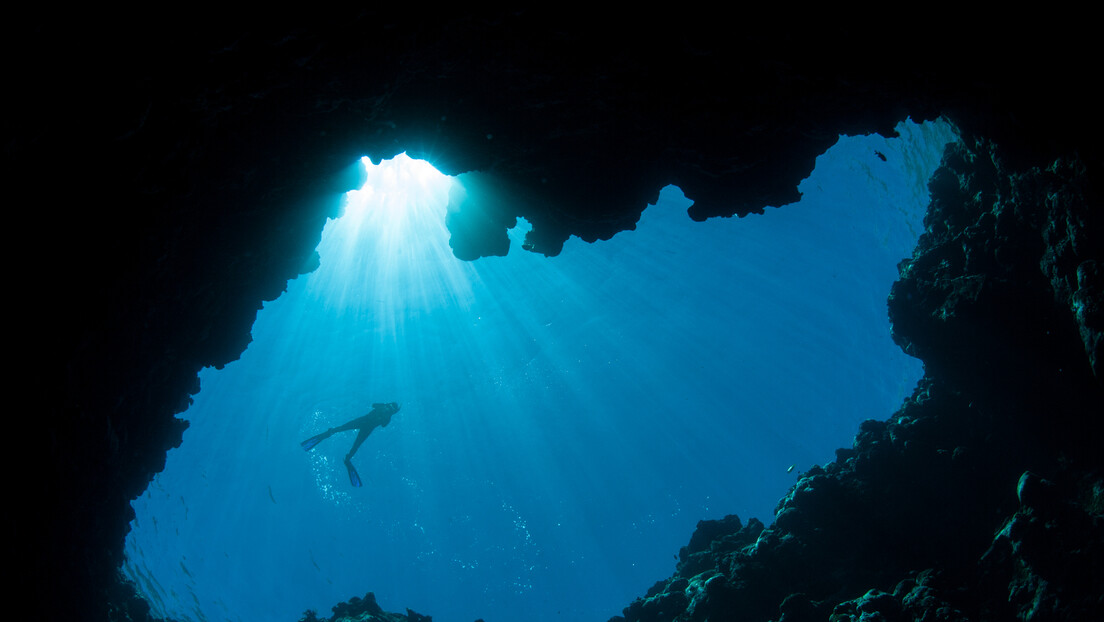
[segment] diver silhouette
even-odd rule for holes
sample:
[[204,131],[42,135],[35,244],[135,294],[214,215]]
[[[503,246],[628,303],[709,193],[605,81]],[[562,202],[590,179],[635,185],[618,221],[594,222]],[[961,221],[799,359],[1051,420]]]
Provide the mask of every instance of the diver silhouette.
[[399,411],[401,407],[398,403],[373,403],[373,408],[369,413],[336,427],[331,428],[300,443],[303,449],[308,451],[327,438],[338,432],[356,429],[360,431],[344,460],[351,482],[354,487],[361,487],[361,479],[350,461],[361,445],[375,428],[386,426],[390,421],[393,415]]

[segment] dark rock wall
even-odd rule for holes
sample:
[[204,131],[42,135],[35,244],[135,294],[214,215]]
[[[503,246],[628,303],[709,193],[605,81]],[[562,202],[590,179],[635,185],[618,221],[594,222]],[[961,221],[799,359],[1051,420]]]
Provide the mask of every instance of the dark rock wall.
[[[929,363],[929,379],[909,410],[946,405],[932,420],[953,420],[958,432],[913,414],[865,429],[853,464],[845,459],[794,492],[792,515],[766,537],[792,547],[815,546],[815,526],[822,519],[853,535],[859,524],[900,535],[906,519],[873,499],[897,490],[896,479],[858,480],[841,475],[890,459],[894,472],[934,499],[962,465],[1000,473],[978,501],[1008,515],[1016,468],[989,466],[982,448],[956,462],[954,432],[985,440],[998,428],[1016,450],[1030,444],[1014,434],[1025,429],[1049,451],[1061,449],[1075,431],[1096,432],[1088,404],[1100,381],[1100,228],[1095,203],[1100,168],[1090,28],[1033,14],[1029,23],[1006,27],[883,15],[876,29],[826,21],[733,21],[713,15],[556,16],[523,11],[408,16],[374,11],[262,23],[192,12],[163,17],[98,10],[94,14],[12,12],[4,41],[3,166],[8,202],[17,375],[14,424],[18,509],[13,515],[17,558],[29,560],[16,585],[48,618],[137,619],[146,611],[117,578],[132,500],[143,491],[185,432],[179,415],[197,389],[197,370],[235,360],[246,345],[257,309],[318,261],[313,251],[325,220],[339,214],[339,194],[358,185],[350,166],[363,154],[378,160],[406,151],[451,174],[477,170],[488,190],[480,199],[451,207],[452,248],[465,259],[504,252],[504,229],[522,215],[535,225],[525,247],[554,256],[570,234],[592,242],[632,228],[645,204],[666,184],[677,183],[692,200],[692,218],[748,214],[795,201],[797,184],[840,133],[890,132],[897,121],[947,114],[970,136],[988,137],[949,161],[930,225],[935,255],[919,254],[893,298],[899,340]],[[890,577],[945,561],[929,548],[902,543],[901,563],[889,569],[869,565],[876,552],[855,536],[838,569],[800,580],[814,598],[852,598],[859,584],[888,589]],[[769,589],[753,615],[768,617],[789,589],[763,578]],[[893,430],[918,436],[921,456],[888,451]],[[1061,490],[1063,479],[1045,455],[1029,464]],[[719,593],[733,603],[739,588],[714,579],[695,594]],[[759,560],[762,576],[779,575],[792,556]],[[991,525],[978,518],[959,536],[973,545]],[[1087,440],[1065,452],[1074,465],[1089,464]],[[931,579],[917,577],[907,591],[936,590]],[[840,515],[831,500],[854,499],[854,508]],[[721,548],[732,557],[742,535]],[[1002,379],[1019,392],[999,396]],[[802,599],[790,599],[793,612],[809,608]],[[937,505],[912,503],[916,516]]]
[[835,462],[806,471],[777,508],[774,524],[767,530],[756,520],[743,527],[737,517],[700,523],[673,576],[658,584],[624,611],[626,620],[855,620],[876,614],[887,620],[1097,620],[1104,614],[1104,579],[1099,554],[1104,548],[1104,452],[1100,452],[1104,404],[1099,373],[1099,283],[1076,274],[1095,274],[1104,246],[1089,234],[1097,220],[1083,162],[1063,159],[1023,170],[1007,169],[999,148],[985,139],[950,145],[930,183],[933,198],[914,257],[904,261],[888,302],[896,342],[925,361],[925,375],[911,399],[887,421],[866,421],[851,448],[838,450]]

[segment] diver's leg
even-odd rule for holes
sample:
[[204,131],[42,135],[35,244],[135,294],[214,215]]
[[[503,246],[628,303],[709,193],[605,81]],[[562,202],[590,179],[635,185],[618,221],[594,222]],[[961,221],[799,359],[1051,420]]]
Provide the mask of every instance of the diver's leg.
[[356,453],[361,445],[369,435],[372,430],[370,427],[361,428],[350,450],[346,457],[346,461],[350,460]]
[[368,426],[361,428],[349,452],[345,457],[344,462],[347,468],[351,483],[355,487],[361,487],[361,482],[359,475],[351,462],[352,458],[358,450],[360,446],[366,439],[371,432],[372,428]]
[[361,428],[362,426],[360,422],[361,418],[357,418],[345,423],[341,425],[330,429],[328,432],[332,434],[333,433]]

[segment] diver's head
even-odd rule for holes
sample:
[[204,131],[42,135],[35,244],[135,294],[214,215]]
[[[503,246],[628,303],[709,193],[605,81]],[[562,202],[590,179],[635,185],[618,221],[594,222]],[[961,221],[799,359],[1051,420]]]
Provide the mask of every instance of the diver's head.
[[384,405],[384,410],[390,415],[397,413],[401,408],[400,404],[396,402],[392,402]]

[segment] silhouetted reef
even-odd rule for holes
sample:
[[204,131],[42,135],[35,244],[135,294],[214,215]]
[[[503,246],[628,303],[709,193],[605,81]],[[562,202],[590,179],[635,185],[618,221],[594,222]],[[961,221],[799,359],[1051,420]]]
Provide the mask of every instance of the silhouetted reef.
[[935,175],[925,234],[890,295],[889,310],[898,344],[925,362],[926,376],[911,399],[886,422],[867,422],[835,462],[808,470],[781,503],[773,526],[730,519],[704,523],[681,556],[676,573],[625,610],[633,620],[902,619],[1100,619],[1100,432],[1104,283],[1099,198],[1101,165],[1097,79],[1085,70],[1098,55],[1094,25],[1036,11],[1017,27],[965,22],[959,13],[926,23],[914,10],[867,29],[847,22],[763,20],[745,28],[715,17],[671,11],[631,18],[527,11],[372,11],[275,21],[181,12],[163,27],[97,8],[93,15],[16,15],[5,46],[4,175],[10,189],[14,257],[28,265],[11,286],[21,374],[11,435],[40,453],[17,479],[16,558],[29,560],[13,586],[47,619],[144,620],[150,613],[119,573],[132,507],[182,436],[199,369],[233,362],[249,343],[256,311],[282,293],[288,280],[317,267],[316,247],[325,221],[341,212],[340,195],[359,184],[358,158],[387,159],[405,151],[449,174],[469,173],[485,191],[450,209],[451,245],[465,259],[506,252],[506,229],[522,216],[533,225],[524,248],[554,256],[571,235],[593,242],[630,229],[662,186],[677,184],[693,202],[690,217],[744,216],[797,201],[797,186],[840,134],[892,133],[897,122],[947,117],[964,135]]
[[337,604],[332,608],[333,614],[331,618],[319,618],[316,611],[310,610],[305,612],[299,622],[432,622],[431,616],[421,615],[409,609],[403,614],[386,612],[377,604],[374,593],[368,592],[364,598],[354,597],[348,601]]

